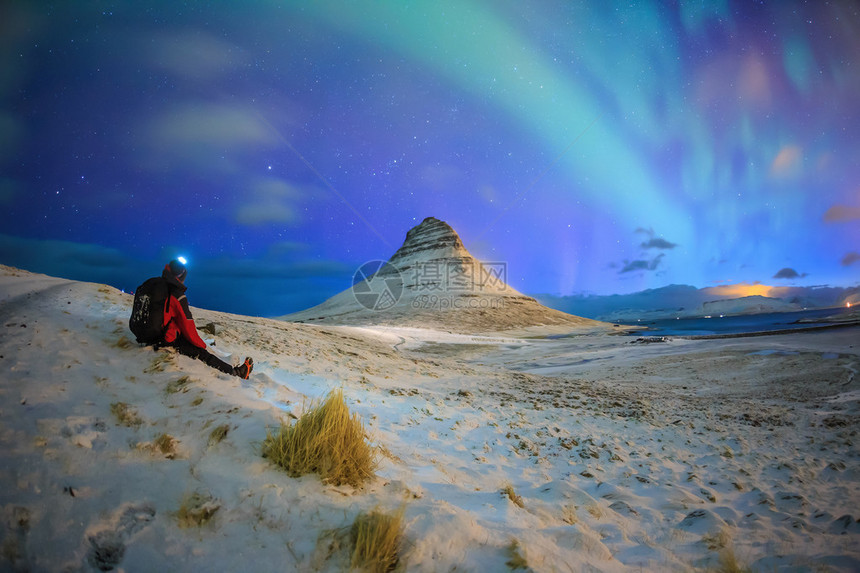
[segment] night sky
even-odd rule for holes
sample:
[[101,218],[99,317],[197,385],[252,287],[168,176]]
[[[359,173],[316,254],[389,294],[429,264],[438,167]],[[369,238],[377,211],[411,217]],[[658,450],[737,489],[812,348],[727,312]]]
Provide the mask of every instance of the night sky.
[[860,3],[853,1],[522,1],[110,2],[12,2],[0,3],[0,206],[5,214],[0,232],[0,262],[40,272],[132,289],[178,254],[189,258],[189,299],[193,305],[248,314],[277,315],[306,308],[349,286],[354,270],[367,260],[388,258],[400,246],[407,230],[429,215],[451,223],[475,257],[507,264],[510,285],[525,293],[626,293],[673,284],[736,289],[739,294],[765,294],[769,286],[856,285],[860,276]]

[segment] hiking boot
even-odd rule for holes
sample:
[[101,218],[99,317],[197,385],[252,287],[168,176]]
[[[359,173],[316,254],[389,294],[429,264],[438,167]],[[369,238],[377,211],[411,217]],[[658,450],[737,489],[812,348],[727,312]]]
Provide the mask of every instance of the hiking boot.
[[248,379],[253,369],[253,359],[247,356],[244,363],[238,366],[234,367],[234,374],[239,377],[244,379]]

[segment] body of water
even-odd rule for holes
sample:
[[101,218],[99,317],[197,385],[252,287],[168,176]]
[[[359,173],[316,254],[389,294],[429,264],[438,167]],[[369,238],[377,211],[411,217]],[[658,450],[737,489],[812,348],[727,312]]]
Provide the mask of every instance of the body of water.
[[637,336],[681,336],[727,334],[734,334],[765,331],[785,330],[833,324],[823,320],[828,317],[843,315],[856,310],[856,308],[836,308],[816,309],[793,312],[767,313],[748,315],[705,318],[701,317],[693,318],[650,320],[632,323],[633,326],[643,326],[642,330],[630,334]]

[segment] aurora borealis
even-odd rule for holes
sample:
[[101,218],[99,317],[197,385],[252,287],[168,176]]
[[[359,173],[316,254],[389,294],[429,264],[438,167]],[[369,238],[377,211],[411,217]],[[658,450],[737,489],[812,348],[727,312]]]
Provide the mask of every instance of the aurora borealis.
[[58,3],[11,1],[0,7],[0,203],[6,215],[0,238],[0,263],[131,289],[178,253],[188,256],[191,303],[227,311],[275,315],[310,307],[349,285],[353,271],[367,260],[389,258],[412,226],[431,215],[451,223],[475,257],[507,263],[510,285],[525,293],[624,293],[676,283],[762,294],[771,286],[857,285],[860,268],[860,9],[851,1],[477,2],[118,2]]

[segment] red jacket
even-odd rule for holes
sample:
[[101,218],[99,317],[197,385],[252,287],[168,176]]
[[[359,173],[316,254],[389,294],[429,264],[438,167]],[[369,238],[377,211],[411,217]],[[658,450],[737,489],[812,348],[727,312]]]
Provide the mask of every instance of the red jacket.
[[202,340],[197,331],[185,294],[186,287],[172,275],[166,266],[162,276],[168,283],[169,292],[168,301],[164,314],[164,342],[171,345],[180,336],[198,348],[207,348],[206,343]]
[[174,342],[180,335],[195,346],[202,348],[207,348],[206,343],[202,340],[197,331],[186,298],[184,294],[178,299],[171,294],[164,317],[165,332],[164,337],[166,343],[170,344]]

